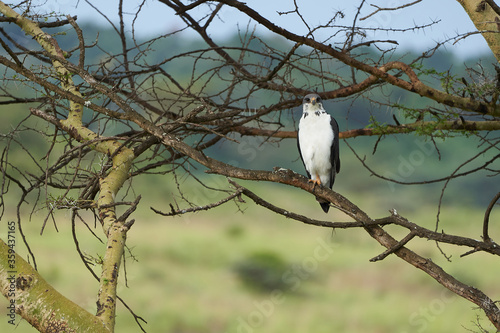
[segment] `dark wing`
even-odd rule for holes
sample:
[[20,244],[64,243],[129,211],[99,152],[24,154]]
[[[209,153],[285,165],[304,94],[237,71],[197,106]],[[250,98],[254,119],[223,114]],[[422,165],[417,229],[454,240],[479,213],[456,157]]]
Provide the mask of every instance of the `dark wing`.
[[300,146],[299,135],[300,137],[300,129],[298,129],[297,134],[297,145],[300,157],[306,171],[308,178],[311,179],[311,176],[306,167],[304,161],[301,151]]
[[330,188],[333,186],[335,179],[336,174],[339,173],[340,169],[339,148],[339,128],[337,123],[335,119],[331,116],[331,120],[330,122],[332,130],[334,133],[334,138],[332,142],[331,149],[331,153],[330,158],[332,167],[331,171],[330,184]]

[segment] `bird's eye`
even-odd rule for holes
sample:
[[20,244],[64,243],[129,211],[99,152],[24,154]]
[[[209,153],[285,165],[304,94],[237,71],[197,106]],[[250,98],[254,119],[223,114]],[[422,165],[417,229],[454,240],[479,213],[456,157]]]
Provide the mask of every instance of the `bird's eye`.
[[322,99],[319,97],[317,97],[316,100],[318,102],[322,102]]
[[306,98],[308,97],[304,98],[304,101],[308,103],[309,101],[310,103],[310,98]]

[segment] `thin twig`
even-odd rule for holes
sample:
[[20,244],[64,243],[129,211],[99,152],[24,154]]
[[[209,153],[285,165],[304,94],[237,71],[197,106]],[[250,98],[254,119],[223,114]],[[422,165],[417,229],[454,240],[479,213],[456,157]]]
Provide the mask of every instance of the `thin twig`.
[[209,204],[204,206],[199,206],[182,209],[177,209],[176,211],[172,205],[170,205],[171,211],[167,213],[158,210],[152,207],[149,208],[155,212],[156,213],[165,216],[172,216],[181,215],[186,213],[195,212],[212,209],[225,203],[241,195],[242,191],[238,189],[236,189],[238,190],[227,197],[214,203]]
[[141,195],[138,195],[136,199],[131,203],[127,203],[132,207],[129,207],[118,219],[117,217],[117,222],[125,222],[125,221],[136,209],[141,199]]
[[492,241],[491,240],[489,236],[488,231],[489,220],[490,214],[495,204],[500,198],[500,192],[496,194],[496,195],[491,201],[485,213],[483,224],[483,240],[486,242]]
[[365,20],[372,16],[381,11],[392,11],[401,9],[407,7],[411,6],[422,1],[423,0],[415,0],[417,1],[396,7],[389,8],[385,7],[380,7],[376,5],[370,4],[374,7],[378,9],[377,10],[366,16],[362,18],[360,18],[360,21]]

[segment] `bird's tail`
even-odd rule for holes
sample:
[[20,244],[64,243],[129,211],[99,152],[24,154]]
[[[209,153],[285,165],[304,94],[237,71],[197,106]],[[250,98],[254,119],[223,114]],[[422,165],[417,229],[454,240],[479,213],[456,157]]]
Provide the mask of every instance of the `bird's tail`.
[[319,203],[321,207],[325,213],[328,213],[330,207],[330,203],[331,202],[325,201],[322,199],[317,198],[317,200]]

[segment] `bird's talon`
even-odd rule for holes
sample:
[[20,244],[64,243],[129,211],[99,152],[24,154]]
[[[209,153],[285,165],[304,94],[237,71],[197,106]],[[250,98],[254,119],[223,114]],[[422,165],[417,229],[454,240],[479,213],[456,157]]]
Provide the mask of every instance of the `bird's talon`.
[[313,180],[314,179],[309,179],[308,181],[309,183],[313,183],[313,189],[314,189],[316,185],[321,185],[321,181],[319,179]]

